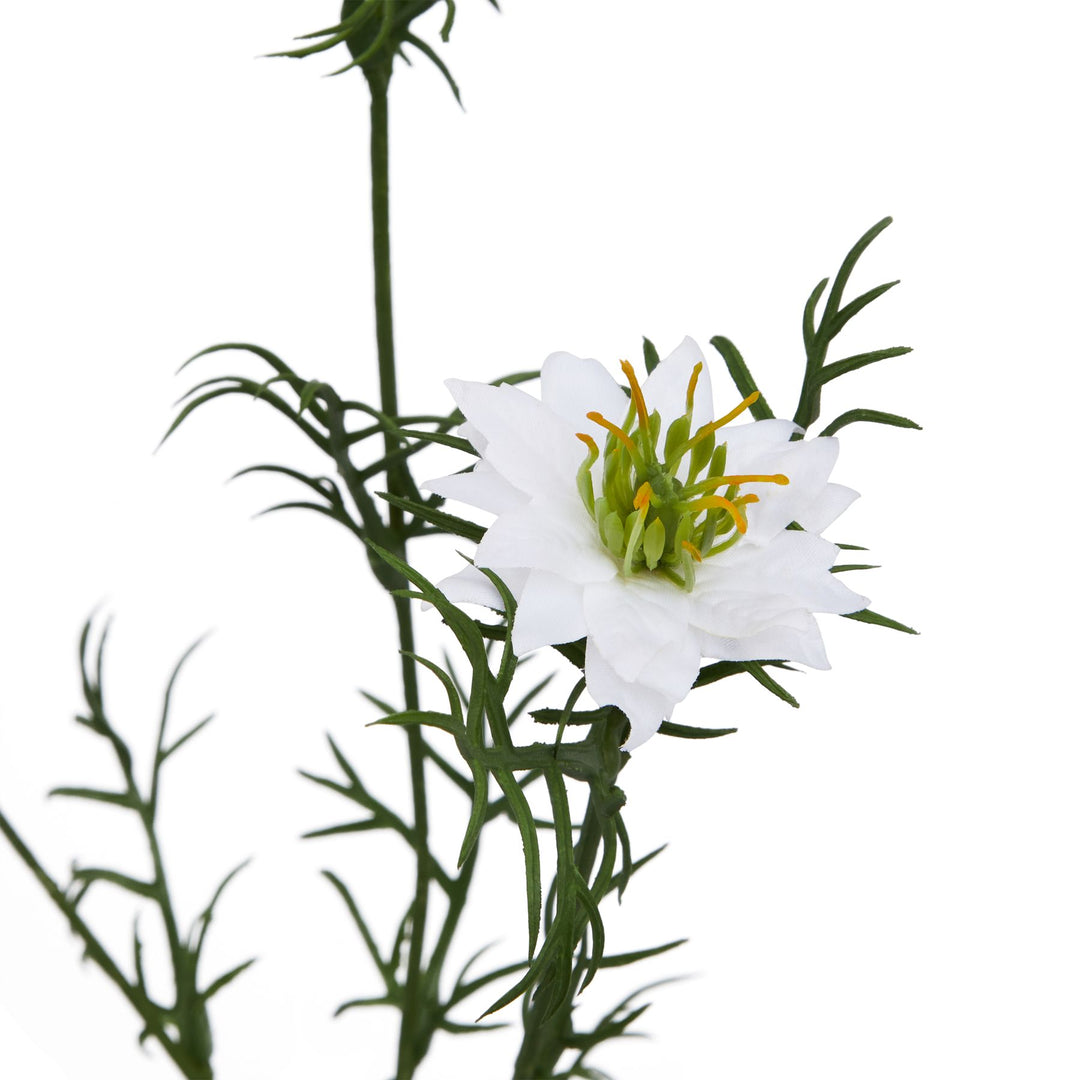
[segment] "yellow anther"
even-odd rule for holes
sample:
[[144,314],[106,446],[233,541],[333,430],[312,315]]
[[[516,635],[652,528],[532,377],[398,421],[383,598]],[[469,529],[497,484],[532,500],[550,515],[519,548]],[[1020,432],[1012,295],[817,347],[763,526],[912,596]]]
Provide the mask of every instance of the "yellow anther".
[[686,397],[686,408],[687,414],[692,414],[695,393],[698,380],[703,367],[703,362],[698,362],[695,366],[689,380]]
[[626,447],[632,458],[637,459],[637,452],[636,448],[626,432],[610,421],[597,411],[593,411],[586,414],[587,418],[608,430],[613,435]]
[[742,513],[739,505],[758,501],[757,496],[749,495],[741,497],[735,502],[722,496],[710,495],[695,500],[689,504],[688,510],[695,514],[703,510],[721,508],[727,510],[732,516],[737,530],[741,533],[745,533],[747,528],[746,518]]
[[647,433],[649,429],[649,416],[642,391],[633,367],[628,361],[622,360],[619,365],[629,381],[632,399],[637,412],[639,428]]
[[721,486],[736,485],[749,482],[772,483],[782,486],[789,484],[789,479],[785,474],[763,475],[756,475],[747,474],[738,475],[711,477],[694,485],[694,490],[708,491]]
[[701,427],[689,441],[686,445],[687,450],[692,448],[712,433],[729,423],[757,401],[760,395],[760,391],[755,391],[727,414],[719,419]]
[[633,504],[635,510],[647,510],[653,493],[651,486],[648,482],[644,482],[639,488],[635,496]]
[[693,560],[699,563],[703,561],[701,553],[697,547],[694,544],[687,540],[682,540],[682,547],[689,553]]

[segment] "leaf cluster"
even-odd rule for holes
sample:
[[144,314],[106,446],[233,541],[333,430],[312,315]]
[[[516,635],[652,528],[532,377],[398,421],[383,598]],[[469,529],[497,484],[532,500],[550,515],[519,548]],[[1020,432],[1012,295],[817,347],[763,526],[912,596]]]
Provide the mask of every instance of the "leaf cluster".
[[[414,659],[436,677],[446,696],[445,710],[398,710],[370,694],[366,696],[386,714],[375,724],[434,730],[450,736],[468,774],[427,742],[426,757],[470,802],[455,869],[447,869],[430,854],[433,879],[445,893],[449,913],[424,968],[427,1039],[434,1030],[476,1031],[493,1025],[457,1021],[449,1014],[467,998],[501,979],[517,975],[515,983],[484,1010],[482,1019],[531,991],[544,1021],[569,1008],[570,999],[604,967],[622,966],[674,948],[680,941],[628,954],[607,955],[600,901],[612,891],[623,892],[631,876],[659,852],[634,862],[621,811],[625,798],[614,782],[628,755],[618,750],[626,729],[626,717],[610,708],[590,720],[587,738],[574,742],[537,742],[516,742],[512,728],[552,678],[546,676],[508,705],[519,662],[505,642],[514,617],[514,598],[496,576],[489,575],[504,599],[507,623],[495,629],[467,616],[420,573],[383,548],[375,552],[410,582],[403,595],[435,605],[465,654],[471,671],[466,685],[445,656],[445,667],[417,654]],[[483,826],[503,815],[516,825],[523,850],[528,954],[525,960],[473,976],[472,969],[485,950],[474,955],[444,993],[439,986],[450,938],[460,917]],[[363,807],[363,818],[308,833],[310,837],[389,828],[418,851],[413,829],[370,791],[332,740],[331,749],[345,782],[305,773],[308,778]],[[403,918],[389,954],[384,955],[350,891],[335,874],[325,874],[342,897],[383,982],[383,992],[344,1003],[337,1012],[360,1006],[387,1005],[402,1008],[404,988],[399,977],[403,951],[416,945],[410,939],[409,912]],[[579,1053],[623,1032],[632,1019],[621,1004],[587,1036],[559,1027],[559,1037],[576,1039]],[[540,829],[554,830],[556,854],[555,877],[545,905],[542,899]],[[572,820],[566,781],[586,783],[590,796],[584,820]],[[550,820],[538,818],[525,791],[543,781],[551,814]],[[583,681],[561,709],[565,722],[584,723],[572,711]]]
[[[173,670],[165,691],[153,753],[150,783],[144,791],[136,780],[132,750],[108,718],[102,681],[103,663],[108,626],[101,633],[93,662],[88,655],[91,624],[88,620],[81,633],[79,655],[85,710],[75,721],[107,742],[119,767],[123,785],[113,790],[82,786],[60,786],[49,794],[119,807],[135,814],[146,840],[152,872],[142,877],[100,866],[73,866],[68,886],[62,888],[44,870],[1,814],[0,827],[67,919],[74,933],[83,940],[87,958],[93,960],[124,994],[143,1020],[140,1043],[151,1037],[157,1040],[185,1077],[207,1080],[213,1076],[211,1060],[213,1046],[207,1003],[254,962],[251,958],[201,986],[199,968],[208,929],[224,889],[247,863],[237,866],[223,879],[186,934],[181,933],[164,870],[162,850],[156,827],[163,765],[210,722],[212,714],[169,743],[166,734],[172,695],[181,669],[198,643],[186,651]],[[136,917],[132,932],[132,976],[126,975],[78,912],[88,891],[99,883],[109,884],[152,904],[158,910],[168,943],[174,988],[173,1000],[167,1004],[156,1001],[148,990],[143,961],[143,945]]]
[[[792,436],[793,440],[803,439],[806,430],[820,418],[822,391],[825,385],[842,376],[883,360],[901,356],[913,351],[907,346],[896,346],[852,355],[828,362],[828,351],[833,342],[852,318],[899,283],[893,280],[874,287],[845,303],[844,292],[860,258],[869,246],[892,222],[892,217],[885,217],[864,233],[847,253],[836,274],[819,319],[816,312],[830,280],[827,276],[817,283],[804,306],[802,332],[805,355],[804,371],[798,406],[793,418],[798,429]],[[756,420],[774,419],[774,413],[759,389],[742,355],[730,339],[717,334],[710,342],[720,354],[737,389],[745,398],[757,391],[760,397],[748,408]],[[852,423],[867,422],[902,428],[921,430],[920,425],[906,417],[876,409],[856,408],[838,415],[821,430],[820,436],[831,436]],[[915,629],[865,608],[844,617],[913,634]],[[868,564],[835,565],[831,570],[836,573],[877,568]],[[654,345],[645,339],[646,365],[657,356]],[[844,550],[866,550],[857,545],[838,544]],[[799,529],[798,523],[792,522],[789,528]]]
[[[314,476],[280,464],[257,464],[238,471],[233,478],[256,473],[278,473],[306,487],[308,495],[269,506],[262,514],[294,509],[311,510],[339,523],[358,539],[403,554],[406,540],[445,532],[475,535],[475,526],[440,511],[442,497],[422,495],[405,465],[415,453],[434,443],[472,450],[466,441],[448,433],[462,420],[460,413],[391,417],[369,404],[340,397],[329,383],[302,377],[272,351],[250,343],[225,343],[202,350],[183,364],[180,370],[201,357],[224,351],[243,351],[268,364],[273,374],[262,382],[243,375],[214,376],[197,383],[179,401],[180,409],[163,437],[162,444],[204,404],[237,394],[266,404],[282,415],[333,462],[338,477]],[[406,494],[385,499],[389,505],[385,514],[368,487],[371,480],[393,468]],[[370,553],[371,568],[382,585],[390,590],[401,587],[405,580],[384,561]],[[353,461],[354,449],[377,435],[382,437],[384,452],[368,464]],[[525,372],[496,381],[516,382],[535,377],[537,373]],[[370,422],[356,424],[358,417]]]

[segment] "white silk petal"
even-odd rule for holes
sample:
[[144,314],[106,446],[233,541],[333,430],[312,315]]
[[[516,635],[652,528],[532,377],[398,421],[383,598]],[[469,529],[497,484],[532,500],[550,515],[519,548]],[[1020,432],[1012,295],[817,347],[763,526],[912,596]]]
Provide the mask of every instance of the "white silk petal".
[[528,501],[528,496],[509,483],[485,461],[481,460],[474,465],[473,470],[427,481],[421,487],[447,498],[453,499],[495,514],[501,514]]
[[691,623],[713,635],[724,637],[739,637],[757,634],[772,621],[783,621],[789,610],[845,614],[865,608],[867,599],[854,592],[829,571],[837,551],[835,546],[812,534],[785,530],[763,549],[741,544],[714,560],[708,560],[699,573],[692,599]]
[[700,349],[688,336],[670,355],[660,362],[646,380],[642,388],[647,407],[650,413],[658,409],[662,420],[658,446],[662,454],[667,429],[671,421],[685,414],[687,389],[694,368],[700,361],[703,365],[696,388],[693,421],[695,429],[713,420],[713,397],[708,368]]
[[623,711],[630,721],[631,734],[623,749],[630,749],[639,745],[654,734],[673,709],[674,703],[659,692],[626,680],[619,676],[597,648],[591,637],[587,642],[585,672],[588,691],[598,705],[614,705]]
[[439,588],[450,601],[456,604],[467,603],[483,605],[497,611],[503,611],[503,601],[498,591],[490,579],[473,565],[467,565],[463,569],[439,582]]
[[796,662],[821,670],[830,668],[817,624],[812,615],[805,612],[788,612],[787,620],[793,625],[777,623],[747,637],[727,638],[698,631],[698,642],[703,656],[722,660],[739,661],[772,659]]
[[768,543],[794,521],[799,522],[821,497],[838,454],[838,443],[834,438],[818,439],[793,442],[771,454],[762,453],[758,458],[755,470],[768,474],[782,473],[790,479],[787,485],[768,483],[741,485],[741,494],[756,493],[760,501],[747,507],[748,528],[744,542],[758,546]]
[[545,645],[559,644],[578,640],[586,635],[582,586],[549,572],[534,570],[530,574],[518,602],[512,633],[513,652],[520,655]]
[[503,513],[489,528],[477,548],[476,563],[500,571],[505,568],[543,569],[578,583],[605,581],[615,576],[616,568],[611,556],[601,548],[595,525],[574,492],[574,501],[565,498],[546,502],[534,501]]
[[651,574],[641,573],[627,578],[617,575],[609,581],[587,585],[584,592],[584,613],[590,639],[621,678],[634,678],[669,643],[685,634],[688,623],[689,599],[676,586]]
[[541,370],[541,392],[543,404],[578,431],[596,436],[597,426],[586,417],[589,411],[598,411],[614,424],[622,424],[630,399],[607,370],[595,359],[580,359],[564,352],[551,354],[545,361]]
[[802,510],[799,522],[805,529],[818,534],[834,522],[859,496],[858,492],[848,487],[833,483],[827,483],[823,491],[809,507]]
[[583,456],[573,428],[532,396],[510,385],[491,386],[486,384],[448,380],[446,385],[467,419],[487,441],[482,455],[510,484],[531,496],[548,496],[561,492],[576,492],[576,473]]

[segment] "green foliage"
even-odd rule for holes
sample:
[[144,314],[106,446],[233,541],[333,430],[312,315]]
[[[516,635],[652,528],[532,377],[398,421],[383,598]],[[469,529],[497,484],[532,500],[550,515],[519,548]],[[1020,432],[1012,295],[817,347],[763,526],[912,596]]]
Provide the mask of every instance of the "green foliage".
[[[383,548],[375,552],[412,585],[407,595],[434,604],[470,662],[470,678],[465,686],[447,660],[445,667],[419,655],[414,658],[440,682],[447,701],[445,710],[398,710],[373,695],[366,695],[384,714],[374,725],[425,728],[451,738],[470,775],[465,777],[434,746],[426,745],[426,755],[470,801],[456,872],[434,861],[433,878],[445,894],[449,916],[423,967],[421,998],[428,1003],[426,1041],[435,1030],[469,1031],[492,1025],[467,1024],[452,1017],[452,1010],[474,994],[511,975],[519,978],[485,1010],[485,1017],[531,991],[530,1009],[549,1020],[558,1012],[569,1013],[571,999],[603,968],[623,966],[664,953],[681,942],[605,957],[601,900],[615,888],[621,893],[632,875],[657,853],[634,862],[620,808],[626,800],[613,781],[627,758],[619,749],[627,720],[614,709],[598,710],[582,741],[560,744],[515,742],[510,727],[548,682],[550,675],[529,687],[511,707],[508,703],[520,664],[505,642],[514,618],[514,599],[494,574],[491,581],[501,590],[507,614],[502,648],[494,651],[478,623],[452,604],[423,575]],[[464,904],[483,826],[502,815],[514,822],[522,843],[526,891],[528,959],[471,976],[478,954],[461,970],[448,993],[440,993],[440,979],[450,938]],[[309,779],[363,807],[364,817],[307,833],[312,837],[385,828],[398,833],[407,844],[415,845],[415,831],[367,788],[332,740],[331,749],[345,779],[341,781],[304,773]],[[382,982],[382,991],[345,1002],[337,1012],[376,1005],[404,1008],[404,987],[393,957],[383,954],[355,899],[339,877],[327,875],[345,902]],[[556,839],[556,865],[546,916],[541,920],[541,865],[537,821],[526,792],[541,777],[545,782]],[[629,1017],[617,1009],[592,1032],[582,1034],[558,1024],[559,1038],[580,1052],[622,1032]],[[572,820],[566,781],[587,783],[591,795],[583,822]],[[399,939],[413,949],[407,917],[399,928]],[[571,715],[574,696],[560,714]]]
[[[63,889],[43,869],[4,817],[0,814],[0,827],[85,945],[86,954],[115,983],[145,1023],[138,1041],[155,1038],[186,1077],[208,1080],[213,1077],[211,1028],[207,1008],[208,1001],[255,962],[251,958],[199,988],[199,966],[206,934],[224,889],[247,863],[240,864],[225,877],[186,935],[181,933],[164,870],[161,847],[156,828],[163,764],[213,718],[208,716],[167,746],[166,733],[172,694],[181,669],[198,643],[187,650],[175,667],[167,684],[158,727],[148,790],[144,793],[135,779],[133,752],[108,718],[102,681],[107,625],[100,636],[93,666],[88,657],[91,622],[85,624],[78,649],[86,711],[75,720],[108,743],[119,767],[124,789],[112,791],[82,786],[60,786],[49,794],[121,807],[136,814],[145,837],[152,871],[145,880],[111,868],[73,866],[70,883]],[[77,911],[88,891],[101,882],[151,902],[159,911],[169,948],[174,988],[173,1002],[163,1005],[150,996],[144,971],[142,942],[136,919],[132,935],[134,977],[126,975]]]
[[[448,41],[456,14],[456,0],[344,0],[339,22],[327,28],[300,36],[297,40],[315,43],[270,55],[275,57],[304,58],[345,44],[353,58],[349,63],[331,73],[337,75],[356,67],[361,67],[370,78],[376,72],[385,72],[387,78],[395,56],[411,64],[404,46],[413,48],[433,63],[446,80],[456,100],[461,104],[460,90],[446,65],[431,46],[412,31],[412,22],[442,1],[446,3],[446,15],[440,31],[440,38],[444,44]],[[497,0],[489,0],[492,6],[498,10]]]

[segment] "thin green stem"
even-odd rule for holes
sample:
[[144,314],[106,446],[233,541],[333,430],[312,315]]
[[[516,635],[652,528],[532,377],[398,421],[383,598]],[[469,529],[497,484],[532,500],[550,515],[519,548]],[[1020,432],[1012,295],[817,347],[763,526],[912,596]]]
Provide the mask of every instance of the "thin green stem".
[[[407,730],[413,803],[413,830],[417,862],[416,885],[409,935],[409,946],[399,1039],[397,1080],[410,1080],[429,1046],[435,1020],[433,995],[424,961],[425,934],[433,869],[428,840],[428,813],[424,764],[426,756],[425,739],[419,726]],[[389,146],[388,93],[393,54],[384,54],[363,66],[371,97],[371,182],[374,291],[381,412],[395,419],[399,414],[393,334],[389,201]],[[398,621],[405,709],[418,710],[419,700],[411,606],[407,598],[395,596],[395,609]],[[398,437],[388,430],[384,434],[387,458],[387,489],[393,496],[409,495],[408,472],[404,458],[391,456],[400,448]],[[388,527],[395,555],[406,560],[406,532],[403,510],[390,504]]]

